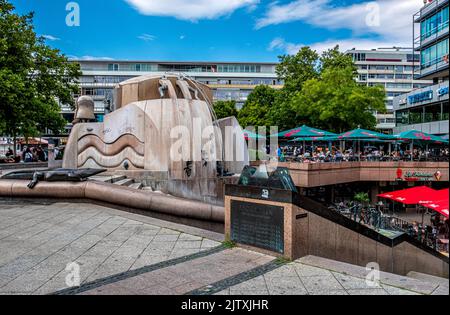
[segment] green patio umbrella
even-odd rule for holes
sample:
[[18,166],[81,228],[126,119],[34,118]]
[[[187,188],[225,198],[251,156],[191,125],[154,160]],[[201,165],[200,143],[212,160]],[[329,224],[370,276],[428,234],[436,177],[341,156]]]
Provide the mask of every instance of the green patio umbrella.
[[[360,149],[361,147],[361,141],[369,141],[389,140],[393,140],[394,138],[393,136],[374,131],[358,128],[357,129],[342,133],[342,134],[337,135],[338,140],[343,140],[358,141],[358,145]],[[359,158],[360,160],[360,155]]]
[[413,161],[413,156],[414,142],[423,142],[427,143],[427,147],[428,147],[428,143],[448,143],[448,140],[446,140],[441,137],[430,134],[416,130],[409,130],[393,136],[393,137],[399,140],[407,141],[411,141],[411,148],[410,146],[411,154],[411,161]]
[[359,128],[354,130],[353,130],[337,135],[338,140],[391,140],[395,139],[393,136],[384,134],[379,132],[368,130]]
[[339,139],[335,136],[325,136],[323,137],[299,137],[292,140],[289,140],[289,142],[293,142],[310,141],[335,141]]
[[335,136],[336,134],[326,131],[320,129],[314,128],[304,125],[303,126],[292,129],[278,133],[278,134],[271,135],[271,137],[288,138],[301,137],[318,137],[331,136]]
[[415,130],[409,130],[393,136],[395,138],[401,140],[420,141],[427,142],[448,143],[448,140],[446,140],[441,137],[430,134]]

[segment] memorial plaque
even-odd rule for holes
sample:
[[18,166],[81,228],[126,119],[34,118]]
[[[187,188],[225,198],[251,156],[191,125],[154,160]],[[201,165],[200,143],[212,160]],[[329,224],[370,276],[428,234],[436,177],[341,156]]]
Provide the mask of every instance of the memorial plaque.
[[276,206],[231,200],[231,240],[239,243],[273,251],[279,253],[284,254],[284,208]]

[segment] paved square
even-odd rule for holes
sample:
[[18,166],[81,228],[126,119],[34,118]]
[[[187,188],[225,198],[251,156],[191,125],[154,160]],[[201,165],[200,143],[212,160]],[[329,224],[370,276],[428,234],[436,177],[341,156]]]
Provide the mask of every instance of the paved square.
[[[223,295],[387,295],[448,294],[448,282],[441,279],[431,279],[418,273],[414,279],[381,272],[381,283],[374,286],[367,284],[364,277],[365,268],[312,256],[308,256],[287,264],[278,263],[274,257],[241,248],[225,249],[221,244],[224,235],[200,229],[164,221],[93,204],[60,202],[47,204],[15,202],[0,199],[0,294],[42,294],[127,295],[131,294],[148,295],[210,294]],[[77,271],[79,275],[80,287],[74,282]]]

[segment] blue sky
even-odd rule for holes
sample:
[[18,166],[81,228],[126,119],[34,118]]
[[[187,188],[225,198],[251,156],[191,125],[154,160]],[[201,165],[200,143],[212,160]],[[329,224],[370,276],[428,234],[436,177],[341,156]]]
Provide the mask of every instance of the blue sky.
[[342,49],[356,48],[361,49],[395,46],[411,47],[412,15],[423,5],[423,0],[380,0],[376,1],[358,0],[147,0],[75,0],[80,9],[80,26],[70,27],[66,25],[66,6],[70,0],[11,0],[19,13],[35,11],[36,33],[47,37],[48,44],[59,49],[67,55],[80,59],[167,60],[200,61],[244,61],[267,62],[277,61],[277,56],[286,53],[295,53],[301,46],[308,45],[319,51],[340,44]]

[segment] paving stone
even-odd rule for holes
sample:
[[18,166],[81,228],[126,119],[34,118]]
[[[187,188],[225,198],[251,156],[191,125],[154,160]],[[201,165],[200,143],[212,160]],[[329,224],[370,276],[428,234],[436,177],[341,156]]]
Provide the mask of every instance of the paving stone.
[[325,269],[315,267],[303,264],[297,263],[292,264],[300,277],[304,277],[325,276],[330,276],[331,272]]
[[365,279],[358,278],[346,275],[340,273],[332,272],[335,277],[344,288],[345,289],[378,289],[382,288],[380,284],[374,283],[373,286],[369,285],[366,281]]
[[347,292],[351,295],[388,295],[388,293],[383,289],[353,289],[351,290],[347,290]]
[[421,294],[412,291],[406,290],[399,288],[381,284],[382,288],[390,295],[419,295]]
[[178,240],[175,245],[174,249],[199,249],[201,246],[201,241],[188,241]]
[[298,277],[275,277],[277,278],[266,279],[267,287],[270,295],[307,295],[308,292]]
[[310,293],[321,292],[325,292],[337,290],[343,290],[343,288],[335,278],[331,274],[326,276],[301,276],[300,278],[307,291]]

